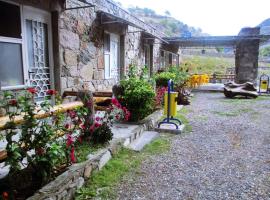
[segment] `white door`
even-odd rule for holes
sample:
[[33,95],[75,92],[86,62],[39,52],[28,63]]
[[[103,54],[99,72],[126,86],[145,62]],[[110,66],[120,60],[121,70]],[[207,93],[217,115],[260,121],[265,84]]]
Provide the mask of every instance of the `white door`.
[[52,56],[51,16],[50,13],[46,12],[42,10],[32,8],[25,6],[23,8],[25,29],[26,49],[27,54],[26,57],[27,64],[29,77],[30,86],[35,88],[37,91],[35,98],[36,101],[43,101],[48,95],[45,93],[54,85],[52,82],[53,61]]

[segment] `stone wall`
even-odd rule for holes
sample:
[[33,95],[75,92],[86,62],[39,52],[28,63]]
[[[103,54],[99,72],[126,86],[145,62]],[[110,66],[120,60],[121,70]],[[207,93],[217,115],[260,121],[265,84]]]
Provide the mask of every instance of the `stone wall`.
[[[146,31],[157,36],[158,31],[131,15],[108,0],[96,1],[91,1],[97,6],[94,8],[89,8],[69,10],[65,11],[63,5],[64,0],[50,0],[46,1],[36,0],[10,0],[12,1],[46,10],[52,13],[54,64],[54,77],[56,88],[62,92],[66,90],[73,90],[88,89],[92,91],[101,90],[110,90],[117,80],[111,79],[105,80],[104,57],[103,41],[104,31],[113,32],[120,35],[122,44],[120,63],[120,76],[124,78],[130,64],[134,64],[140,68],[144,65],[145,61],[144,54],[144,44],[147,43],[153,45],[153,67],[151,70],[152,73],[156,72],[159,67],[160,59],[160,55],[161,41],[157,39],[153,40],[147,40],[143,39],[141,29],[129,26],[125,23],[120,23],[100,25],[100,14],[96,11],[103,11],[107,13],[119,14],[123,13],[123,18],[144,27]],[[73,4],[75,0],[68,0],[68,6]]]
[[82,187],[85,183],[91,176],[93,172],[101,170],[104,165],[118,152],[121,147],[121,143],[117,142],[113,142],[109,147],[101,150],[94,154],[89,154],[86,161],[78,164],[74,164],[67,169],[64,173],[59,176],[54,180],[36,192],[33,196],[28,198],[28,200],[44,200],[48,199],[55,200],[69,200],[74,199],[76,190]]
[[142,39],[142,35],[139,29],[129,26],[125,38],[125,73],[129,72],[128,71],[128,66],[130,65],[134,65],[140,67],[142,67],[143,66],[145,61],[144,56],[144,52]]
[[[236,70],[236,82],[239,83],[252,82],[256,83],[256,81],[258,73],[258,64],[259,44],[259,40],[243,40],[238,42],[236,46],[235,62]],[[260,32],[260,28],[245,28],[240,31],[239,36],[251,36],[258,35]]]
[[[104,80],[104,62],[103,39],[103,32],[106,31],[116,33],[124,36],[125,47],[124,52],[124,62],[120,72],[122,77],[127,73],[129,64],[137,65],[140,69],[144,64],[144,41],[142,38],[142,34],[139,29],[134,27],[116,24],[101,26],[99,24],[99,18],[92,8],[88,8],[86,9],[81,9],[61,12],[59,20],[60,50],[61,86],[62,91],[67,90],[78,90],[82,88],[82,86],[93,91],[98,90],[109,90],[117,82],[114,79]],[[154,62],[154,68],[159,64],[160,44],[154,44]],[[100,38],[95,38],[98,34]]]

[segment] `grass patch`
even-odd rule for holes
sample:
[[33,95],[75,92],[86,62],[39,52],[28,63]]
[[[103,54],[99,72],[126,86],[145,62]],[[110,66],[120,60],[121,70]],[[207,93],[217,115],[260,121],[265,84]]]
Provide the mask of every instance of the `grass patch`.
[[255,99],[246,99],[242,98],[241,100],[241,98],[239,99],[235,98],[237,99],[222,99],[221,102],[235,105],[247,104],[254,103]]
[[208,117],[206,116],[195,116],[196,120],[200,121],[204,121],[204,122],[208,121]]
[[238,113],[236,112],[226,112],[216,111],[212,111],[212,113],[220,116],[230,117],[234,117],[238,116]]
[[229,111],[225,112],[221,111],[212,111],[212,113],[220,116],[231,117],[235,117],[245,113],[252,112],[254,112],[254,110],[250,108],[240,108],[240,109],[233,111]]
[[185,127],[184,132],[188,132],[186,133],[192,132],[192,127],[189,123],[189,121],[186,117],[186,115],[191,111],[189,110],[185,107],[182,108],[184,109],[182,109],[177,113],[176,118],[180,120],[184,125],[185,123]]
[[94,153],[96,152],[100,149],[104,147],[106,145],[94,145],[88,142],[84,141],[83,142],[79,144],[75,144],[75,153],[77,161],[77,162],[81,163],[80,162],[86,161],[87,157],[90,153]]
[[109,161],[101,171],[94,173],[90,179],[84,187],[77,191],[76,196],[77,200],[98,198],[99,199],[116,199],[115,188],[125,176],[135,170],[138,170],[138,168],[145,159],[150,156],[163,153],[169,151],[170,147],[170,142],[168,137],[163,137],[154,141],[150,144],[146,146],[142,152],[138,153],[131,150],[126,149],[122,148],[118,154]]
[[181,67],[185,68],[184,69],[188,68],[190,73],[200,73],[213,74],[214,72],[216,73],[225,74],[227,68],[235,65],[234,63],[234,59],[232,58],[223,58],[215,57],[195,56],[184,56],[183,59]]

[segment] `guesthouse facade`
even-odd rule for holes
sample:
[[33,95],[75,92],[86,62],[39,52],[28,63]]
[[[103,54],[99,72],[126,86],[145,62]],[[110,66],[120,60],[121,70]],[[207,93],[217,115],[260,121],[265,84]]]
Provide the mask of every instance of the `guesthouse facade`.
[[126,77],[130,65],[134,65],[140,68],[147,66],[150,76],[169,65],[179,65],[179,46],[172,45],[162,39],[165,35],[152,26],[142,21],[113,2],[109,0],[92,1],[88,0],[0,0],[0,76],[1,90],[18,90],[33,86],[37,90],[36,101],[42,101],[46,96],[46,90],[55,89],[61,92],[68,91],[76,91],[83,88],[93,91],[102,91],[111,90],[112,86]]

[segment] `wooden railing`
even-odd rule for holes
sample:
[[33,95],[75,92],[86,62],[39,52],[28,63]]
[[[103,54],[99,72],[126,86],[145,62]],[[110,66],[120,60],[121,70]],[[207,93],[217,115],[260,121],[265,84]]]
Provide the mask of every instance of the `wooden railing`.
[[[75,109],[83,106],[83,102],[81,101],[74,101],[76,102],[72,102],[54,106],[52,108],[49,112],[41,111],[37,110],[35,116],[33,116],[37,119],[44,119],[50,117],[57,114],[58,113],[64,113],[68,111],[69,110],[73,110]],[[95,105],[95,110],[103,110],[107,107],[105,106],[99,106],[96,104],[101,104],[105,101],[107,105],[111,101],[112,93],[110,92],[105,93],[103,92],[95,92],[97,93],[93,93],[93,98]],[[4,117],[0,117],[0,131],[2,131],[6,129],[6,124],[11,121],[10,120],[8,116],[2,116]],[[17,125],[19,125],[24,123],[23,114],[16,116],[15,117],[12,121],[13,122]],[[0,149],[0,162],[2,162],[7,158],[7,154],[6,150],[2,149]],[[76,96],[79,94],[76,92],[64,92],[64,93],[63,97],[70,96]]]
[[210,83],[224,83],[232,81],[236,80],[235,79],[235,74],[214,74],[210,76]]
[[[73,110],[75,109],[83,106],[83,103],[79,101],[75,101],[77,102],[66,103],[68,104],[63,104],[55,106],[48,112],[41,111],[36,113],[36,114],[34,117],[37,119],[44,119],[52,116],[57,113],[64,113],[68,111],[66,110]],[[10,122],[10,120],[8,116],[3,116],[5,117],[0,117],[0,130],[4,130],[5,128],[6,123]],[[17,125],[19,125],[23,123],[24,121],[23,116],[24,118],[23,113],[22,115],[16,116],[12,122],[13,122]],[[0,162],[6,159],[7,157],[7,155],[6,150],[0,149]]]

